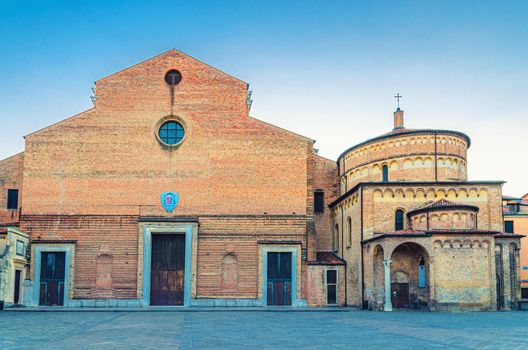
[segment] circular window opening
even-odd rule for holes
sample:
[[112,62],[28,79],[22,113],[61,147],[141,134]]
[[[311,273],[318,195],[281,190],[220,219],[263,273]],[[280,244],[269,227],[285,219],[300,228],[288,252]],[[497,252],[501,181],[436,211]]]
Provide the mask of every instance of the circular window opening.
[[184,139],[185,131],[182,125],[176,121],[172,120],[164,123],[160,126],[159,131],[159,137],[162,142],[168,145],[177,145]]
[[182,76],[180,72],[178,70],[172,69],[174,70],[170,70],[166,73],[165,78],[166,83],[170,85],[171,86],[177,85],[182,80]]

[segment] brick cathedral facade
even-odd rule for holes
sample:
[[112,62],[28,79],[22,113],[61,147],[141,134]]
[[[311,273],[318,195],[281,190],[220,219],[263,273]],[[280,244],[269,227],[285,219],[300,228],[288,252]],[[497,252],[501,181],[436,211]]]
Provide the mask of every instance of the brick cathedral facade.
[[[402,110],[395,111],[395,130],[344,151],[336,163],[315,153],[312,140],[251,117],[249,85],[174,49],[96,81],[94,108],[25,136],[25,152],[0,162],[0,238],[4,237],[4,252],[9,244],[8,235],[27,235],[23,268],[5,257],[0,298],[11,304],[82,306],[138,306],[161,305],[207,306],[253,306],[280,305],[305,306],[344,305],[383,310],[395,308],[462,309],[493,310],[515,308],[519,297],[518,268],[519,236],[502,233],[501,181],[467,181],[466,166],[470,138],[457,131],[405,129]],[[11,291],[18,284],[17,297]]]

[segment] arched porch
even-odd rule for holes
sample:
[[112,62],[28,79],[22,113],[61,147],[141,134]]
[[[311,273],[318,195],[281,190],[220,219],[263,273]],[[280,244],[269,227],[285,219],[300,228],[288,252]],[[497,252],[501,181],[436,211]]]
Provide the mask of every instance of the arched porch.
[[377,242],[372,250],[372,279],[371,283],[373,308],[391,312],[392,308],[429,309],[431,291],[430,262],[430,254],[425,246],[416,242],[405,241],[401,239],[388,240],[384,239]]
[[391,301],[393,308],[406,308],[415,309],[428,308],[429,304],[430,296],[429,277],[430,279],[430,258],[425,248],[417,243],[411,242],[399,244],[392,252],[391,257],[390,281],[391,283]]

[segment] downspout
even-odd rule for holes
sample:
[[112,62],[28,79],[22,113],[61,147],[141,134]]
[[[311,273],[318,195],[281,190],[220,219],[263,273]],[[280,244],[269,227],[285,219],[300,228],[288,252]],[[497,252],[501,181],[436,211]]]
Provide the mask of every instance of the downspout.
[[347,273],[347,262],[345,258],[344,260],[344,244],[343,246],[344,241],[344,237],[345,233],[344,228],[344,208],[342,204],[341,205],[341,214],[342,218],[341,233],[342,231],[341,240],[341,246],[342,252],[341,256],[342,258],[345,262],[345,306],[348,304],[347,299]]
[[363,194],[363,186],[361,186],[360,189],[360,202],[361,200],[360,209],[360,227],[361,225],[360,232],[360,241],[361,261],[361,309],[365,308],[364,307],[364,267],[363,246]]
[[438,167],[437,145],[437,132],[435,132],[434,135],[434,140],[435,148],[434,146],[435,164],[435,182],[438,182],[438,171],[437,167]]
[[[341,209],[341,215],[342,219],[341,230],[342,233],[341,238],[341,257],[344,257],[344,237],[345,233],[344,228],[344,208],[342,204]],[[347,157],[344,157],[343,160],[343,169],[346,174],[346,167],[345,158]],[[347,191],[347,183],[346,176],[344,176],[345,182],[345,184],[344,189],[345,189],[344,193],[348,192]]]
[[[343,246],[344,240],[344,233],[345,235],[344,228],[344,207],[341,203],[341,215],[342,219],[341,230],[341,257],[345,256],[344,255],[344,244]],[[338,255],[339,253],[339,248],[338,250]]]

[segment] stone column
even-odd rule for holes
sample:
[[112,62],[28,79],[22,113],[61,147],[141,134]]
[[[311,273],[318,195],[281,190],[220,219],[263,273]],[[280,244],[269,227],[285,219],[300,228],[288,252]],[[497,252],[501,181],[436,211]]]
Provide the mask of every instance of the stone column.
[[392,311],[391,294],[391,276],[390,269],[392,261],[389,259],[390,260],[385,260],[383,261],[384,267],[384,276],[385,294],[384,311]]

